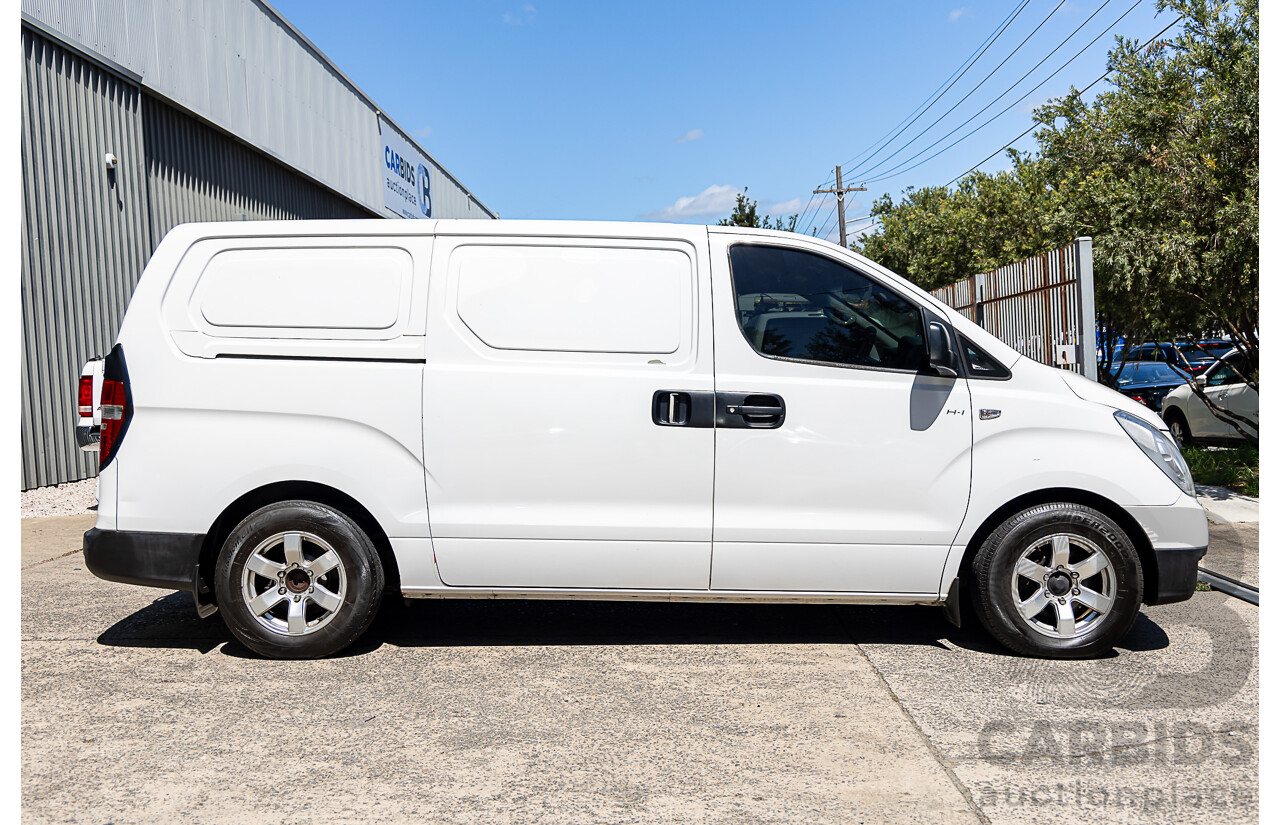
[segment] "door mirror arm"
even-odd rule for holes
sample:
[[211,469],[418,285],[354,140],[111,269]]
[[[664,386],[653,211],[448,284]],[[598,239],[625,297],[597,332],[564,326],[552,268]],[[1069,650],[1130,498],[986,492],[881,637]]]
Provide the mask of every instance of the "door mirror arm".
[[938,321],[929,321],[927,327],[927,345],[929,366],[940,376],[952,378],[956,378],[960,375],[957,369],[954,349],[952,343],[952,337],[946,325]]

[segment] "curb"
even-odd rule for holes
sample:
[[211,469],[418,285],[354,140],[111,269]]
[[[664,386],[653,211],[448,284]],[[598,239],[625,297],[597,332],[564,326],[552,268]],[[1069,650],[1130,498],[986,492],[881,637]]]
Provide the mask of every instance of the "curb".
[[1219,523],[1255,523],[1259,521],[1259,499],[1239,494],[1226,488],[1210,485],[1195,484],[1196,497],[1211,521]]

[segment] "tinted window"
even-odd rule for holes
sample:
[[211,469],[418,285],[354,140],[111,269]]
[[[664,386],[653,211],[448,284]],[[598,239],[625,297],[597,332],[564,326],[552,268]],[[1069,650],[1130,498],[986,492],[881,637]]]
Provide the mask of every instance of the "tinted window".
[[1245,361],[1242,354],[1238,353],[1228,358],[1211,373],[1206,381],[1206,386],[1216,386],[1234,384],[1244,382],[1237,371],[1243,372],[1245,368]]
[[796,250],[764,246],[736,245],[729,250],[739,322],[746,339],[763,355],[848,365],[916,370],[925,364],[922,321],[918,307],[857,271],[822,256]]
[[1002,379],[1010,377],[1010,372],[993,358],[980,349],[966,338],[961,337],[960,341],[964,354],[969,377],[976,378]]
[[1137,363],[1128,365],[1120,372],[1117,378],[1117,386],[1125,386],[1133,384],[1139,384],[1163,382],[1176,382],[1185,380],[1183,373],[1167,364],[1159,363]]

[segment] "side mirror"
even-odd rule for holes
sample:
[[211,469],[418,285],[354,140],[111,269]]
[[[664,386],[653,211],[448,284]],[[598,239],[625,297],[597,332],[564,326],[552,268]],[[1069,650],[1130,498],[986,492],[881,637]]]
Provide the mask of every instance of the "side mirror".
[[927,328],[927,340],[929,365],[941,376],[954,378],[958,376],[951,335],[943,323],[936,321],[930,321]]
[[1207,383],[1207,375],[1202,374],[1195,377],[1195,382],[1198,387],[1202,388],[1206,387]]

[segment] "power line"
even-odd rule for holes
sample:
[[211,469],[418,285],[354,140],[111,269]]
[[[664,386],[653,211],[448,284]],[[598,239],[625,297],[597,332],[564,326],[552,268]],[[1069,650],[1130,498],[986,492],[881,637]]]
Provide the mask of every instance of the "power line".
[[[981,109],[932,143],[897,165],[881,173],[876,179],[886,179],[889,175],[922,155],[964,127],[990,108],[1006,95],[1014,89],[1068,42],[1104,8],[1112,0],[1107,0],[1064,40],[1021,77]],[[1056,71],[1060,71],[1114,27],[1143,0],[1136,0],[1133,6],[1071,59]],[[1031,89],[1013,105],[1024,99],[1054,76],[1055,72]]]
[[[966,171],[957,176],[947,183],[947,187],[976,170],[985,163],[1010,147],[1019,140],[1034,130],[1038,124],[1033,123],[1029,128],[1011,140]],[[1139,50],[1144,49],[1170,29],[1183,20],[1184,16],[1179,17],[1139,47]],[[1069,97],[1078,97],[1112,73],[1109,69],[1085,87],[1072,93]]]
[[[899,127],[909,127],[908,119],[922,115],[928,106],[932,106],[942,94],[949,90],[1004,31],[1030,2],[1030,0],[1020,0],[1006,17],[950,75],[907,116],[878,139],[845,163],[851,163],[873,149],[877,152],[891,141],[900,133]],[[804,223],[814,200],[812,194],[797,222],[797,227]],[[815,188],[827,187],[835,180],[833,175],[828,177]],[[819,204],[813,215],[814,221],[821,212],[821,206],[825,201],[825,197]]]
[[995,36],[991,38],[974,59],[968,63],[960,73],[946,85],[944,89],[930,102],[878,149],[861,162],[865,163],[875,157],[883,148],[891,143],[904,131],[909,128],[949,91],[988,50],[1028,5],[1029,0],[1025,0],[999,29]]
[[[943,87],[949,82],[979,56],[979,52],[997,37],[1028,4],[1031,0],[1022,0],[989,35],[979,45],[951,75],[920,104],[900,122],[866,148],[845,162],[845,166],[852,163],[874,148],[893,132],[943,91]],[[829,178],[818,186],[827,186],[833,180]]]
[[[876,165],[862,171],[866,175],[883,165],[924,135],[950,114],[972,95],[976,92],[1026,44],[1054,15],[1068,0],[1061,0],[1025,39],[976,85],[949,109],[894,152],[880,161]],[[1103,5],[1086,20],[1086,24],[1104,7],[1113,0],[1104,0]],[[1068,39],[1080,30],[1077,28]]]
[[841,247],[846,246],[845,202],[844,198],[845,192],[858,191],[865,191],[865,187],[843,187],[842,166],[836,165],[836,185],[834,189],[815,189],[813,194],[824,193],[836,194],[839,232]]
[[[818,193],[815,190],[812,194],[804,209],[797,220],[797,227],[801,224],[808,213],[809,208],[813,203],[814,199]],[[825,185],[825,184],[820,184],[820,186]]]
[[[1095,43],[1116,26],[1130,13],[1141,4],[1142,0],[1137,1],[1114,22],[1098,35],[1083,48],[1021,97],[977,127],[951,143],[942,149],[917,163],[899,171],[895,171],[949,136],[972,120],[972,117],[935,142],[912,157],[877,177],[864,181],[864,183],[876,183],[906,173],[935,158],[979,131],[1020,103],[1077,59]],[[1014,88],[1011,88],[995,99],[993,104]]]

